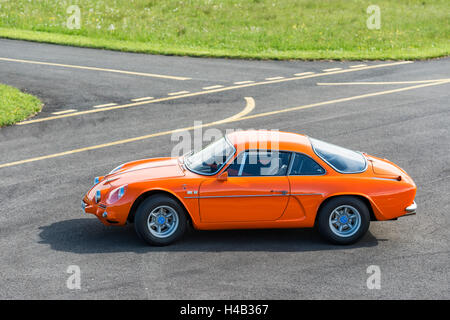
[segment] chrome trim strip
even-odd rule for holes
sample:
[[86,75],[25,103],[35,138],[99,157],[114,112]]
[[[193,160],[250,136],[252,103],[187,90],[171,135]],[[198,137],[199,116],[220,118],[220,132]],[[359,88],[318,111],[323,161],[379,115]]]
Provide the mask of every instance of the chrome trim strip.
[[371,177],[371,179],[380,180],[396,181],[400,181],[396,178],[389,178],[375,177]]
[[257,197],[270,197],[283,196],[287,196],[290,194],[272,194],[268,195],[240,195],[214,196],[207,196],[189,197],[184,197],[188,199],[191,198],[199,199],[214,198],[238,198]]
[[244,156],[243,156],[244,158],[241,164],[239,169],[238,176],[242,176],[243,169],[248,156],[248,152],[244,152]]
[[289,176],[295,159],[296,153],[297,152],[291,151],[290,150],[290,155],[288,167],[286,172],[286,176]]
[[298,194],[290,194],[288,195],[297,196],[306,196],[315,195],[319,195],[323,196],[323,193],[300,193]]
[[309,193],[289,194],[283,194],[278,194],[258,195],[235,195],[215,196],[202,196],[186,197],[183,198],[187,199],[198,199],[217,198],[233,198],[262,197],[270,197],[289,196],[300,196],[319,195],[324,195],[321,193]]

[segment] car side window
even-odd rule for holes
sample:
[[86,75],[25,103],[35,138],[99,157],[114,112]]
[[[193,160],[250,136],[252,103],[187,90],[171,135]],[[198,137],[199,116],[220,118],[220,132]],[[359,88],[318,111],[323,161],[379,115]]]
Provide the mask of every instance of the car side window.
[[257,150],[253,151],[251,150],[242,152],[230,165],[227,170],[229,176],[281,176],[286,175],[289,164],[290,156],[290,152],[276,151],[265,151]]
[[303,154],[295,153],[294,156],[293,162],[289,175],[321,175],[325,174],[325,169],[324,169],[315,161],[311,158]]

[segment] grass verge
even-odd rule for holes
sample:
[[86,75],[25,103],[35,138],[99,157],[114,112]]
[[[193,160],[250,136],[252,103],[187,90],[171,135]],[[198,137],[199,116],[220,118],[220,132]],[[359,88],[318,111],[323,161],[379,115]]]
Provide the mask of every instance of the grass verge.
[[[369,29],[366,22],[373,13],[367,13],[367,9],[373,2],[361,0],[224,0],[70,0],[29,1],[25,0],[1,0],[0,5],[0,37],[125,51],[162,54],[263,59],[342,59],[351,60],[374,59],[423,59],[450,55],[450,13],[448,0],[407,0],[401,1],[377,0],[376,4],[380,9],[380,29]],[[69,29],[66,22],[73,23],[75,11],[69,11],[71,5],[77,5],[80,13],[80,29]]]
[[41,110],[43,104],[39,99],[29,94],[24,93],[17,89],[6,85],[0,84],[0,127],[13,124],[17,122],[21,121],[35,114]]

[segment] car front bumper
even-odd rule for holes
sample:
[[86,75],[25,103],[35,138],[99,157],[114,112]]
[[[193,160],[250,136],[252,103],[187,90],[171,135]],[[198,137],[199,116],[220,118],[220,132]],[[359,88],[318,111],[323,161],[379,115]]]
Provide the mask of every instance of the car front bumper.
[[416,205],[415,200],[412,205],[408,206],[405,210],[409,213],[415,213],[417,208],[417,203]]
[[415,201],[412,202],[414,203],[409,206],[405,208],[406,214],[405,213],[402,217],[413,215],[417,215],[416,214],[417,205]]
[[120,206],[112,206],[108,207],[102,203],[96,204],[85,197],[81,201],[81,208],[84,214],[91,214],[97,217],[103,224],[108,225],[123,225],[126,223],[126,219],[127,215],[126,216],[127,209]]

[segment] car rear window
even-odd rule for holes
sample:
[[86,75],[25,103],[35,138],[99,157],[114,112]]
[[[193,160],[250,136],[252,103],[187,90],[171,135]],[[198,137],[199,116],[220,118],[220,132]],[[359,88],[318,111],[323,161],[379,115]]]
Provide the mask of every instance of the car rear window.
[[310,138],[314,151],[318,156],[332,167],[337,171],[341,173],[359,173],[365,171],[367,167],[366,159],[361,153],[328,143],[315,139]]

